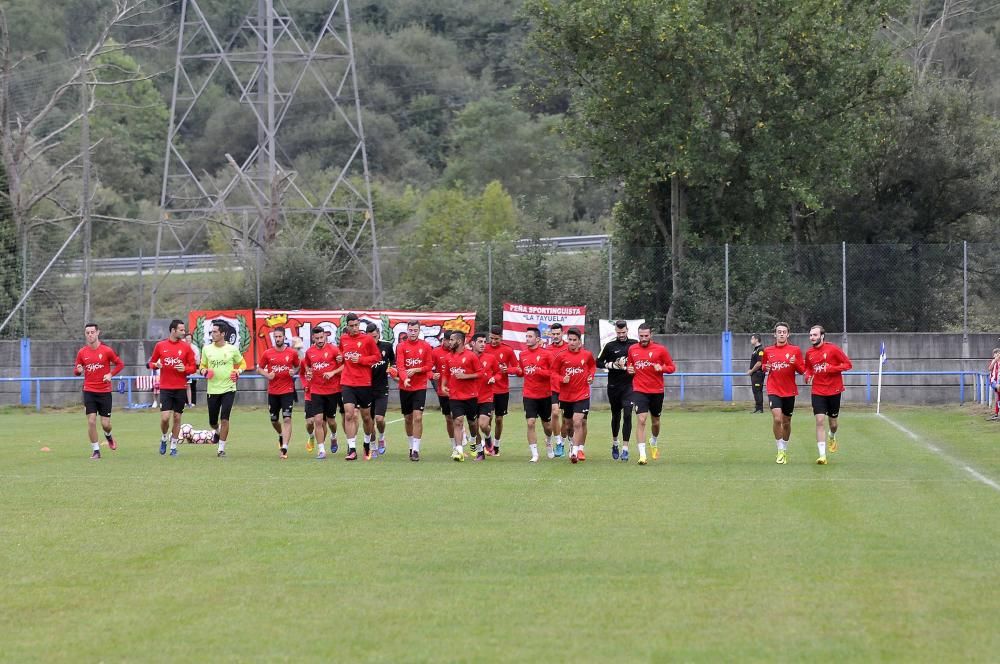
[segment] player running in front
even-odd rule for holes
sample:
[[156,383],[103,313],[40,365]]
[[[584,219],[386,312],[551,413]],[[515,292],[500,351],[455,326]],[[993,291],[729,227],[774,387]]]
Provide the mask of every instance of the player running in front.
[[564,421],[572,421],[572,443],[570,459],[573,464],[586,459],[584,446],[586,442],[587,432],[586,420],[590,409],[590,387],[596,373],[596,360],[590,351],[582,347],[581,332],[575,328],[571,328],[566,332],[567,349],[555,356],[554,373],[561,377],[560,404]]
[[404,421],[405,431],[409,441],[409,457],[411,461],[420,462],[420,448],[423,430],[423,418],[428,380],[433,370],[433,350],[427,342],[420,338],[421,325],[419,321],[414,319],[407,322],[407,338],[399,342],[396,351],[397,368],[390,370],[399,381],[399,392],[400,406]]
[[472,338],[472,349],[480,362],[477,388],[478,396],[478,425],[476,451],[473,461],[484,461],[488,451],[491,456],[496,454],[491,436],[491,418],[494,407],[494,387],[499,377],[501,370],[496,356],[485,352],[486,342],[486,334],[480,332],[474,334]]
[[[363,423],[364,443],[364,457],[366,461],[372,459],[371,438],[375,431],[370,409],[373,401],[372,378],[372,366],[381,360],[381,353],[375,340],[370,336],[361,332],[359,317],[353,313],[349,313],[345,316],[346,330],[340,337],[340,358],[344,364],[341,380],[341,391],[345,413],[344,426],[348,447],[348,453],[345,459],[351,461],[357,459],[356,442],[359,412]],[[376,447],[374,456],[378,456]]]
[[[569,425],[561,415],[560,404],[560,391],[562,387],[562,375],[558,375],[553,371],[550,376],[551,380],[551,400],[553,407],[551,417],[551,431],[555,441],[554,450],[554,457],[562,457],[564,453],[564,435],[567,431]],[[556,322],[550,325],[548,333],[550,341],[546,348],[550,354],[550,366],[556,368],[558,355],[565,351],[568,347],[564,337],[562,324]]]
[[[343,370],[343,365],[339,360],[339,350],[329,344],[327,332],[321,326],[312,328],[310,347],[302,355],[301,363],[305,370],[306,390],[307,395],[306,406],[307,416],[313,419],[313,435],[318,442],[317,460],[325,460],[327,456],[325,444],[327,437],[327,428],[336,429],[336,416],[338,407],[341,403],[341,389],[339,377]],[[331,441],[331,454],[336,452]]]
[[537,446],[536,420],[541,418],[546,440],[547,458],[555,458],[551,440],[551,414],[552,410],[550,372],[551,356],[541,345],[541,333],[538,327],[529,327],[525,332],[525,343],[527,348],[520,353],[515,374],[523,377],[522,400],[526,420],[527,440],[531,454],[530,463],[537,463],[539,458]]
[[85,327],[85,337],[86,343],[77,353],[74,374],[84,376],[83,388],[83,401],[88,422],[88,434],[92,449],[91,460],[101,459],[100,447],[97,430],[97,417],[99,414],[107,445],[112,451],[117,449],[117,444],[112,435],[111,415],[112,401],[112,393],[111,378],[124,370],[124,364],[115,351],[100,342],[100,329],[96,323],[88,323]]
[[203,348],[200,364],[200,371],[206,378],[207,401],[210,427],[215,431],[214,441],[218,446],[217,455],[220,459],[226,456],[225,447],[229,436],[231,411],[235,402],[238,378],[246,367],[246,363],[240,350],[226,341],[225,329],[222,321],[213,321],[210,332],[212,343]]
[[[632,376],[627,369],[627,359],[629,348],[638,342],[628,337],[627,321],[618,320],[614,322],[616,338],[608,342],[602,349],[597,359],[598,366],[608,370],[607,395],[612,414],[611,423],[612,442],[611,447],[611,455],[614,460],[628,461],[628,446],[631,434],[631,419],[632,403],[630,399],[633,382]],[[619,449],[619,431],[621,431],[623,446]]]
[[272,333],[275,346],[264,351],[258,364],[259,371],[268,381],[268,405],[271,424],[278,436],[279,455],[281,459],[287,459],[287,450],[291,440],[293,404],[298,400],[294,384],[294,374],[300,365],[298,352],[285,344],[286,330],[282,327],[276,327]]
[[[159,369],[160,383],[161,436],[159,452],[162,456],[167,453],[168,433],[170,444],[170,456],[177,456],[177,445],[183,411],[187,401],[187,375],[195,373],[197,366],[192,346],[184,341],[186,326],[180,319],[173,319],[169,326],[169,337],[155,344],[151,358],[147,363],[148,369]],[[203,334],[203,330],[198,330],[197,334]]]
[[819,325],[814,325],[810,330],[809,337],[811,346],[805,354],[805,374],[806,384],[811,386],[811,399],[816,422],[817,445],[819,454],[816,464],[827,465],[827,448],[826,421],[830,423],[829,450],[832,454],[838,450],[836,435],[838,428],[838,419],[842,394],[845,390],[842,373],[853,368],[852,362],[839,347],[825,341],[825,329]]
[[641,323],[638,329],[639,342],[629,347],[627,369],[633,380],[631,401],[635,406],[637,414],[637,441],[640,465],[646,465],[646,426],[648,419],[652,417],[650,442],[652,459],[656,461],[659,457],[657,438],[660,432],[660,419],[665,391],[663,375],[674,373],[676,369],[670,354],[666,347],[652,341],[651,328],[648,323]]
[[480,375],[481,362],[475,353],[465,348],[465,334],[454,330],[451,334],[451,351],[445,361],[442,373],[442,391],[449,400],[449,406],[452,417],[453,443],[452,459],[459,462],[464,461],[465,423],[463,419],[467,421],[470,432],[474,431],[479,413],[478,396],[478,379]]
[[775,344],[764,349],[763,368],[767,375],[767,388],[769,404],[772,414],[772,428],[777,448],[776,464],[787,464],[787,447],[791,431],[791,419],[798,390],[795,380],[795,373],[804,374],[805,366],[801,349],[788,343],[789,327],[786,322],[778,322],[774,329]]

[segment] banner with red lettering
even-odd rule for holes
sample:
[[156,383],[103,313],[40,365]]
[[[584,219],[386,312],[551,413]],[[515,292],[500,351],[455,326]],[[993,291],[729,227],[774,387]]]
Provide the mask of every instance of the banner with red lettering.
[[211,343],[210,330],[214,321],[220,321],[227,342],[237,347],[242,353],[248,369],[253,369],[255,365],[253,334],[254,311],[249,309],[237,310],[202,310],[190,312],[187,329],[192,335],[192,342],[199,350],[204,346]]
[[[331,343],[338,344],[340,335],[347,325],[344,319],[349,310],[256,310],[254,314],[254,333],[257,359],[268,348],[273,347],[272,330],[278,327],[286,328],[286,337],[302,339],[305,348],[309,347],[313,328],[320,327],[331,332]],[[401,334],[407,332],[407,322],[415,319],[421,322],[421,338],[433,347],[438,346],[441,333],[457,330],[469,335],[475,328],[476,312],[357,311],[363,331],[370,322],[378,327],[380,340],[398,343]]]
[[578,328],[582,335],[585,331],[586,315],[587,306],[542,306],[508,303],[504,303],[503,312],[503,341],[518,351],[523,350],[525,346],[524,341],[525,332],[528,327],[538,327],[544,340],[548,338],[550,325],[557,322],[562,324],[564,333],[571,327]]

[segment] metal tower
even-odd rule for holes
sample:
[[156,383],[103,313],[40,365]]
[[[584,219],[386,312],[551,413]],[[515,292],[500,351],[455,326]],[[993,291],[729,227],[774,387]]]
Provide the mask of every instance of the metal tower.
[[[382,289],[369,171],[359,98],[348,0],[334,0],[326,16],[309,16],[310,33],[305,36],[283,0],[250,0],[257,5],[224,40],[212,26],[221,22],[207,15],[198,0],[183,0],[181,11],[156,249],[158,263],[161,253],[186,253],[210,223],[225,224],[234,234],[235,250],[246,259],[267,249],[279,230],[290,233],[298,246],[304,246],[324,228],[326,246],[336,247],[330,257],[337,274],[331,275],[347,292],[370,291],[372,305],[382,304]],[[335,134],[317,140],[333,140],[339,151],[325,184],[308,186],[295,170],[290,156],[282,146],[283,138],[295,136],[302,145],[302,108],[311,107],[309,117],[316,117],[315,105],[325,106],[336,123]],[[222,155],[197,150],[209,116],[219,105],[225,105],[225,127],[214,127],[240,138]],[[246,153],[246,134],[256,131],[256,146]],[[155,314],[156,286],[150,299],[150,319]]]

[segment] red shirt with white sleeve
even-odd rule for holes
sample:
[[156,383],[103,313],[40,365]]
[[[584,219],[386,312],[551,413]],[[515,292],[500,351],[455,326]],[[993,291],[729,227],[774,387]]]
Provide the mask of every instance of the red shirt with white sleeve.
[[833,344],[824,342],[817,346],[811,346],[807,351],[805,357],[806,370],[804,375],[808,383],[811,378],[812,394],[820,396],[831,396],[845,392],[842,373],[853,368],[852,362],[842,350]]
[[[567,349],[556,355],[553,376],[558,376],[560,388],[559,397],[561,402],[574,402],[590,398],[590,382],[596,373],[596,360],[590,351],[583,348],[574,351]],[[570,379],[568,383],[563,381],[567,375]]]
[[275,374],[274,378],[268,381],[268,394],[275,395],[281,395],[294,392],[294,372],[299,368],[300,360],[297,351],[285,345],[281,351],[274,348],[268,348],[262,355],[258,365],[258,369]]
[[550,398],[552,393],[550,376],[552,355],[539,345],[533,350],[527,348],[521,351],[518,361],[519,366],[517,374],[524,377],[522,390],[524,398],[535,399]]
[[800,348],[787,343],[781,346],[773,345],[763,350],[762,368],[767,374],[767,380],[766,385],[768,394],[780,397],[797,396],[798,390],[795,379],[795,373],[802,374],[806,371],[802,353]]
[[665,390],[664,386],[663,375],[676,372],[676,367],[669,352],[666,347],[655,342],[650,342],[646,347],[640,342],[629,347],[627,356],[628,360],[628,367],[634,368],[633,383],[633,391],[649,394],[663,394]]
[[[434,365],[433,359],[433,351],[428,343],[420,339],[407,339],[396,346],[396,366],[399,373],[399,389],[408,392],[417,392],[425,390]],[[407,373],[412,369],[417,369],[409,378],[409,385],[405,385]]]
[[192,346],[184,340],[177,340],[165,339],[158,342],[155,346],[147,367],[154,370],[156,362],[162,363],[159,374],[159,386],[161,390],[187,390],[187,375],[195,373],[197,366]]
[[[124,364],[114,350],[103,344],[99,344],[96,349],[87,345],[81,348],[77,355],[74,370],[74,375],[82,375],[77,367],[82,365],[84,380],[82,390],[88,392],[107,393],[112,391],[111,382],[103,380],[107,374],[116,375],[124,369]],[[110,368],[113,363],[114,369]]]

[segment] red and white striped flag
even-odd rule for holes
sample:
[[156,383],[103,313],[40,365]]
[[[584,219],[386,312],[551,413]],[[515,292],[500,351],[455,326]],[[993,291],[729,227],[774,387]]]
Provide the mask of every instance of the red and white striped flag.
[[549,326],[557,322],[562,323],[565,332],[572,327],[576,327],[583,335],[586,321],[586,306],[540,306],[508,303],[504,303],[503,314],[503,340],[518,352],[526,347],[524,343],[525,332],[528,327],[538,327],[542,334],[543,338],[547,338]]
[[138,391],[152,391],[157,381],[157,377],[154,373],[149,375],[139,375],[135,377],[135,386]]

